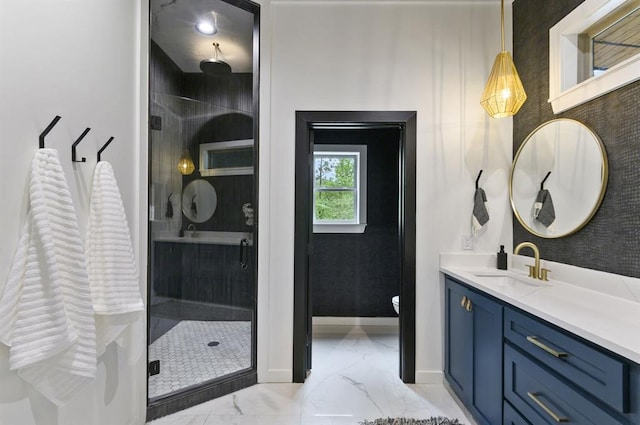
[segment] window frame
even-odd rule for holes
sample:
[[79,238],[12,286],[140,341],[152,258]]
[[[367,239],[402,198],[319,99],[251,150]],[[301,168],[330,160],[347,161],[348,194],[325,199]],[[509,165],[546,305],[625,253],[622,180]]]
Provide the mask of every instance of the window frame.
[[[364,233],[367,223],[367,145],[361,144],[315,144],[313,155],[313,169],[315,174],[315,164],[316,156],[331,156],[332,153],[338,156],[356,156],[355,172],[356,182],[354,190],[356,195],[355,210],[356,220],[351,221],[331,220],[327,220],[317,221],[315,215],[315,194],[317,189],[315,176],[313,177],[312,192],[312,211],[313,233]],[[351,189],[345,188],[333,189],[333,191],[346,191]]]
[[199,171],[202,177],[241,175],[254,175],[253,164],[247,166],[214,168],[209,161],[209,156],[210,152],[248,148],[254,149],[254,139],[243,139],[221,142],[217,142],[203,143],[199,145]]
[[586,52],[580,49],[585,44],[581,40],[582,34],[589,31],[595,25],[605,19],[619,7],[629,3],[634,0],[586,0],[571,12],[549,30],[549,98],[554,114],[560,113],[610,92],[640,79],[640,53],[617,64],[598,76],[594,76],[580,82],[585,73],[591,60],[588,48]]

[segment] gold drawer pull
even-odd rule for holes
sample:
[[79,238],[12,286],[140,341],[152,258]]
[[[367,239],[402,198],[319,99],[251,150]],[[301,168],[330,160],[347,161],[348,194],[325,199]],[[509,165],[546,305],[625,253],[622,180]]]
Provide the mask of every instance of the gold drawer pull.
[[551,348],[539,341],[537,336],[528,336],[527,335],[526,340],[540,348],[546,352],[558,358],[562,358],[567,357],[567,353],[563,352],[560,352]]
[[568,418],[562,417],[559,416],[548,407],[540,400],[537,397],[540,393],[531,392],[527,392],[527,395],[541,408],[558,423],[570,422]]
[[468,312],[472,311],[472,301],[469,299],[467,299],[467,304],[466,302],[465,308]]
[[461,305],[462,307],[466,307],[466,306],[468,299],[466,296],[463,296],[461,300]]

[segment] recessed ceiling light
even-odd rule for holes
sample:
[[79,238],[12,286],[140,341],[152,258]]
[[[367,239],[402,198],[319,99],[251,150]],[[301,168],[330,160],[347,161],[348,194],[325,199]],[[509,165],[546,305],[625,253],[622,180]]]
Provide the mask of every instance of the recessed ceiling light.
[[196,23],[195,29],[199,32],[206,35],[213,35],[217,33],[217,29],[212,23],[208,22],[201,22],[197,24]]
[[217,25],[217,17],[215,13],[211,12],[204,17],[200,19],[200,21],[195,25],[196,30],[202,34],[207,35],[212,35],[216,34],[218,30]]

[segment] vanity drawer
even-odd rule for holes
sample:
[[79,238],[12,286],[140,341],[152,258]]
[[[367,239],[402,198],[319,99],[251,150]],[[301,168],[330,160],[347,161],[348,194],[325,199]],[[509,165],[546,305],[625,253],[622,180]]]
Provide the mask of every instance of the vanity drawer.
[[525,419],[513,408],[509,402],[505,400],[503,404],[504,405],[503,412],[503,425],[533,425]]
[[625,413],[629,412],[629,374],[628,365],[588,344],[555,329],[551,326],[509,308],[505,308],[504,315],[504,334],[505,338],[548,367],[552,369],[584,391],[588,392],[620,412]]
[[504,358],[504,396],[522,416],[532,424],[539,425],[546,424],[551,425],[561,422],[565,422],[578,425],[615,425],[623,423],[573,389],[568,385],[544,369],[531,359],[507,343],[505,347]]

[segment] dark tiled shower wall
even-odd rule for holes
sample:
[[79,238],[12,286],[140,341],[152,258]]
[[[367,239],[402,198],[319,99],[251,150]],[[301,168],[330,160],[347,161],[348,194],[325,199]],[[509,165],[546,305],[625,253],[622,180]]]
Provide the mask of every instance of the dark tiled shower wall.
[[[227,109],[224,113],[203,117],[198,115],[182,117],[182,136],[186,143],[196,166],[196,171],[192,175],[183,177],[183,187],[191,181],[202,178],[199,173],[199,145],[205,143],[253,138],[253,120],[251,116],[253,93],[253,76],[249,73],[236,73],[222,79],[206,77],[202,74],[184,73],[164,52],[158,45],[151,41],[150,67],[151,79],[154,85],[149,89],[153,92],[182,96]],[[218,198],[218,204],[212,219],[195,225],[199,231],[226,231],[249,232],[254,229],[247,225],[241,208],[244,203],[253,202],[253,176],[223,176],[219,177],[203,177],[215,187]],[[191,222],[183,215],[182,228],[186,229]]]
[[514,59],[529,99],[514,119],[514,154],[527,135],[539,125],[551,119],[563,117],[578,120],[594,130],[606,147],[609,163],[609,182],[603,202],[593,219],[581,230],[574,235],[557,239],[545,239],[536,237],[527,232],[514,218],[514,246],[523,241],[532,241],[539,246],[542,258],[567,264],[640,278],[640,149],[640,82],[636,82],[555,116],[548,101],[549,95],[549,29],[583,1],[577,0],[517,0],[513,3],[514,35]]
[[[244,203],[252,203],[254,176],[250,175],[242,175],[240,176],[227,176],[205,177],[203,179],[211,183],[215,189],[217,196],[217,207],[212,217],[205,222],[195,224],[197,231],[219,231],[252,232],[254,227],[246,225],[246,219],[241,208]],[[183,177],[183,186],[194,180],[202,177],[193,175]],[[183,214],[182,221],[183,230],[186,230],[191,221]]]
[[152,40],[150,40],[150,67],[149,72],[151,85],[149,90],[153,93],[159,93],[173,95],[182,95],[182,77],[183,73],[180,69],[164,51]]
[[364,234],[313,234],[313,253],[311,270],[312,306],[314,316],[358,317],[396,317],[390,299],[398,294],[400,282],[400,260],[398,230],[398,165],[399,133],[398,129],[315,131],[315,144],[366,144],[368,161],[367,196],[367,226]]
[[[196,243],[155,242],[153,258],[156,269],[153,275],[153,288],[156,295],[173,298],[237,307],[252,308],[254,301],[253,297],[254,293],[253,288],[254,277],[252,268],[244,269],[239,264],[239,246]],[[255,250],[252,245],[247,251],[249,264],[253,263]],[[230,316],[227,320],[234,320]]]

